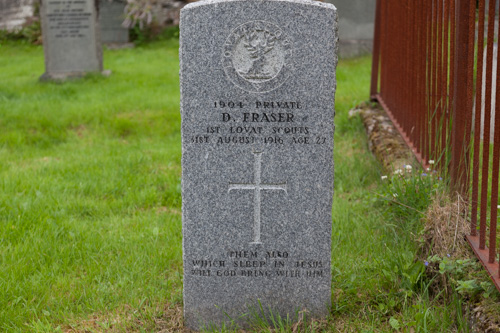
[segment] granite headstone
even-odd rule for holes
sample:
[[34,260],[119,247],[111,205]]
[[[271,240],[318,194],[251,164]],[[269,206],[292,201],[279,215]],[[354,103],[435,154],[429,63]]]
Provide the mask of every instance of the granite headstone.
[[184,263],[184,313],[186,326],[195,329],[211,325],[219,326],[232,320],[244,327],[252,314],[269,315],[296,318],[298,311],[307,310],[310,316],[319,317],[326,315],[331,305],[331,230],[332,224],[334,104],[336,86],[337,42],[337,14],[334,5],[308,0],[242,0],[209,0],[188,4],[181,12],[180,35],[180,61],[182,136],[183,257]]
[[99,19],[101,31],[101,42],[108,44],[124,44],[129,42],[129,30],[125,27],[122,24],[125,18],[124,10],[127,2],[119,0],[114,0],[111,2],[108,0],[100,0],[99,15]]
[[82,75],[89,72],[102,72],[102,52],[100,39],[97,9],[98,4],[97,0],[42,0],[40,12],[41,16],[46,72],[42,75],[41,80],[50,79],[59,80]]

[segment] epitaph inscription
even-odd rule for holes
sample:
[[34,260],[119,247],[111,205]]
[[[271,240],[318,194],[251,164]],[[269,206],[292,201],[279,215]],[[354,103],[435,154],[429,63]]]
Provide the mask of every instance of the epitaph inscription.
[[336,11],[334,6],[315,1],[299,0],[230,1],[224,0],[209,0],[188,4],[181,12],[180,60],[182,135],[183,156],[182,166],[184,290],[184,312],[186,325],[193,329],[214,325],[230,324],[232,318],[243,327],[248,326],[248,316],[242,316],[263,306],[265,316],[270,314],[293,318],[298,311],[307,310],[314,316],[323,316],[328,313],[331,302],[331,240],[333,184],[333,153],[335,76],[337,43]]
[[49,28],[55,32],[54,37],[58,39],[63,38],[77,38],[88,37],[90,33],[90,26],[92,23],[92,13],[86,4],[86,0],[48,0],[48,6],[53,7],[53,10],[47,14]]

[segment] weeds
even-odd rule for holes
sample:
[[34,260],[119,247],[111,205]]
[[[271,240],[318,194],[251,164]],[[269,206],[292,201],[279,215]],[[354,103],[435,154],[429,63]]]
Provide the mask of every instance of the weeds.
[[4,30],[0,30],[0,42],[11,41],[26,42],[32,44],[42,44],[42,39],[41,24],[39,18],[32,18],[19,30],[10,31]]
[[[410,165],[406,165],[389,176],[382,176],[383,188],[376,201],[385,207],[384,214],[394,225],[394,239],[391,243],[391,248],[397,248],[397,243],[410,242],[405,252],[394,253],[391,260],[380,264],[386,281],[392,285],[392,289],[399,288],[401,305],[389,320],[391,327],[395,330],[412,328],[418,332],[441,332],[458,330],[465,333],[469,330],[467,321],[462,310],[464,291],[475,289],[476,285],[457,276],[466,266],[476,264],[469,260],[452,262],[446,257],[440,260],[438,256],[426,257],[423,253],[429,254],[436,250],[450,252],[457,245],[458,223],[460,221],[460,232],[464,231],[465,220],[456,218],[463,215],[463,210],[454,211],[455,214],[443,217],[442,212],[435,207],[447,203],[447,187],[440,175],[434,170],[420,170]],[[456,284],[449,289],[449,279],[455,279]],[[462,237],[459,241],[462,249],[465,245]],[[408,315],[401,315],[396,312],[398,310]],[[442,320],[444,313],[448,320]],[[432,166],[434,161],[429,161]],[[437,272],[435,267],[440,267]]]
[[411,222],[420,222],[420,220],[425,214],[427,209],[434,199],[436,195],[444,190],[442,179],[435,170],[421,171],[414,171],[414,167],[410,165],[405,165],[400,169],[396,169],[391,177],[385,176],[380,177],[384,182],[384,186],[380,197],[387,205],[386,213],[391,219],[395,219],[399,221],[405,221],[400,225],[409,231],[413,227]]

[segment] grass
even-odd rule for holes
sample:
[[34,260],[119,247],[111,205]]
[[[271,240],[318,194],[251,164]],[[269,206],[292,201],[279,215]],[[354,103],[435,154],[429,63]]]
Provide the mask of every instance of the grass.
[[71,325],[83,316],[111,312],[125,306],[133,308],[154,307],[168,300],[180,302],[182,266],[181,254],[180,141],[177,41],[170,41],[165,44],[128,50],[106,52],[106,68],[112,68],[114,73],[109,79],[95,76],[63,84],[41,84],[36,79],[43,71],[43,48],[10,44],[2,46],[2,78],[0,85],[0,157],[2,161],[0,168],[0,329],[17,331]]
[[[181,165],[178,65],[178,40],[168,39],[128,50],[104,50],[105,68],[114,71],[110,77],[91,76],[62,84],[37,82],[43,71],[43,51],[41,47],[9,42],[0,45],[0,267],[0,331],[16,332],[91,331],[157,331],[163,328],[179,327],[182,301],[181,206],[180,184]],[[459,297],[449,303],[437,302],[429,292],[422,271],[422,262],[416,261],[418,227],[405,228],[405,215],[387,217],[387,204],[382,204],[375,194],[383,191],[380,166],[368,151],[364,130],[359,118],[348,119],[348,110],[369,96],[370,57],[340,61],[337,74],[335,154],[335,194],[333,206],[332,281],[333,307],[329,319],[312,323],[302,320],[302,331],[384,332],[414,329],[418,332],[448,332],[465,325]],[[279,331],[288,332],[300,327],[280,318],[275,318]],[[269,324],[256,318],[255,330],[269,331]]]

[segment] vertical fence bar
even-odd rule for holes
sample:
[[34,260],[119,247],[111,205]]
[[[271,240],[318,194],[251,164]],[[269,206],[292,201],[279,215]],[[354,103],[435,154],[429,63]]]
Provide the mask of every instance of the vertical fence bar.
[[466,115],[470,111],[468,108],[471,100],[472,88],[472,83],[469,74],[470,63],[469,58],[472,51],[469,45],[469,35],[471,28],[471,22],[470,18],[471,4],[471,0],[457,0],[456,34],[455,55],[455,60],[454,69],[456,77],[464,79],[455,80],[454,89],[453,126],[451,147],[452,153],[450,167],[450,174],[452,186],[457,191],[461,193],[465,193],[466,177],[466,145],[469,143],[465,141],[466,131],[468,127]]
[[425,21],[425,42],[426,44],[425,49],[426,55],[424,60],[425,68],[425,88],[425,107],[423,111],[423,127],[422,136],[423,148],[422,146],[423,156],[424,160],[429,161],[429,148],[428,150],[429,142],[429,119],[428,117],[431,106],[431,69],[432,49],[432,8],[432,0],[426,0]]
[[[385,22],[384,25],[384,37],[383,42],[385,50],[384,57],[385,59],[384,64],[385,68],[384,68],[386,76],[384,81],[385,87],[383,92],[385,97],[390,101],[391,95],[392,82],[390,74],[393,69],[391,68],[392,62],[392,51],[391,47],[393,34],[392,33],[391,27],[393,19],[389,16],[390,8],[392,4],[392,0],[388,0],[384,2],[385,5],[383,9],[384,11],[383,17]],[[392,38],[388,38],[389,35]]]
[[[500,94],[499,90],[500,86],[500,65],[498,65],[498,61],[500,60],[500,52],[497,52],[497,79],[496,85],[497,89],[495,108],[494,136],[493,166],[492,185],[491,213],[490,214],[492,221],[497,221],[498,213],[498,206],[499,186],[500,150]],[[497,277],[500,278],[500,264],[499,266]],[[499,29],[498,35],[500,36],[500,24]]]
[[479,192],[478,189],[479,181],[480,141],[482,104],[483,84],[483,68],[484,64],[483,60],[484,56],[484,45],[485,13],[485,0],[479,0],[478,9],[479,13],[478,24],[478,47],[477,66],[476,89],[475,120],[474,118],[474,134],[473,163],[472,167],[473,171],[472,184],[471,209],[471,235],[476,237],[477,233],[478,199]]
[[[498,194],[499,180],[499,168],[500,146],[500,124],[499,120],[500,116],[500,90],[499,92],[500,84],[500,67],[498,63],[500,53],[497,49],[497,69],[496,86],[495,109],[495,114],[493,152],[492,179],[491,201],[490,214],[490,231],[489,262],[491,263],[495,262],[496,250],[497,219]],[[490,132],[484,132],[485,141],[490,141]],[[498,32],[498,36],[500,36],[500,25],[499,23]]]
[[428,11],[427,8],[428,0],[421,0],[421,13],[420,17],[421,23],[421,50],[422,48],[420,59],[420,95],[421,99],[420,104],[420,115],[419,120],[420,124],[419,129],[420,127],[420,140],[419,138],[420,146],[420,152],[422,156],[422,161],[428,161],[425,150],[426,138],[421,134],[426,133],[426,126],[425,128],[426,120],[427,98],[426,89],[427,91],[427,68],[428,32],[427,15]]
[[[411,100],[412,111],[411,114],[412,116],[410,134],[410,141],[414,143],[417,141],[418,135],[418,127],[417,123],[418,115],[418,97],[415,87],[418,82],[418,56],[419,52],[418,45],[418,14],[417,5],[415,1],[410,1],[410,6],[409,11],[412,19],[411,30],[410,57],[409,61],[411,65],[410,69],[411,81],[409,85]],[[418,148],[414,146],[414,154],[418,154]]]
[[415,95],[417,99],[416,104],[417,110],[416,117],[416,131],[414,141],[416,148],[417,152],[422,160],[422,149],[421,134],[423,101],[425,101],[425,95],[422,91],[423,74],[424,72],[422,68],[423,64],[423,59],[422,54],[425,54],[424,24],[423,21],[424,10],[423,9],[424,5],[423,0],[418,0],[415,6],[416,15],[417,19],[416,24],[417,32],[417,52],[415,52],[417,61],[416,62],[417,66],[416,75],[416,88]]
[[407,111],[407,115],[404,117],[405,119],[404,127],[406,130],[407,137],[411,137],[412,133],[411,128],[414,106],[411,102],[412,98],[411,89],[411,78],[412,68],[413,64],[409,61],[411,59],[412,28],[412,24],[413,24],[410,6],[410,2],[413,0],[406,0],[404,2],[405,24],[405,39],[406,43],[405,48],[405,59],[409,59],[405,61],[404,72],[402,76],[402,82],[404,82],[404,88],[405,90],[403,100],[410,101],[410,104]]
[[427,70],[427,103],[425,117],[425,131],[423,134],[425,142],[425,148],[427,159],[431,159],[430,149],[431,137],[430,133],[432,128],[430,114],[433,107],[432,75],[433,73],[433,17],[433,6],[434,0],[429,0],[429,7],[427,21],[428,19],[428,47]]
[[430,128],[429,133],[426,133],[429,137],[428,149],[430,158],[435,159],[435,152],[433,148],[435,140],[436,131],[435,116],[437,101],[436,91],[437,91],[437,27],[437,9],[439,0],[433,0],[431,12],[431,41],[432,45],[431,56],[431,72],[430,95],[430,101],[431,99],[430,107],[428,111],[428,120]]
[[[449,61],[450,63],[449,88],[450,102],[449,100],[450,106],[450,112],[448,116],[449,117],[448,121],[452,118],[454,102],[455,75],[455,51],[456,37],[455,39],[456,33],[456,0],[450,0],[450,37],[451,35],[450,42],[450,57]],[[450,130],[450,136],[448,139],[450,142],[451,147],[451,141],[452,133]],[[452,152],[450,148],[450,165],[451,163],[451,156]]]
[[379,0],[380,10],[380,16],[379,25],[381,37],[379,42],[380,48],[380,83],[378,93],[381,94],[385,93],[386,89],[385,90],[387,78],[386,71],[387,73],[386,64],[386,38],[387,40],[386,27],[387,23],[385,19],[386,15],[385,14],[385,8],[387,5],[387,0]]
[[392,60],[394,55],[392,52],[392,48],[393,40],[396,36],[392,32],[392,26],[394,23],[394,19],[391,17],[393,13],[392,12],[393,0],[386,1],[385,11],[386,13],[385,17],[387,21],[385,25],[387,36],[391,36],[391,38],[387,38],[383,41],[386,43],[386,55],[385,53],[386,60],[385,65],[386,63],[386,68],[388,76],[386,81],[387,88],[384,95],[389,102],[392,98],[393,94],[393,81],[396,79],[392,76],[393,75],[389,76],[395,70],[392,66],[393,62]]
[[[408,59],[409,38],[410,34],[409,33],[408,0],[400,0],[401,6],[401,23],[400,25],[404,27],[400,32],[400,41],[403,43],[400,46],[403,59]],[[408,100],[408,72],[409,62],[405,61],[401,63],[400,82],[402,95],[401,93],[400,98],[398,101],[399,106],[403,101]],[[402,120],[401,125],[404,130],[406,135],[408,136],[408,128],[407,126],[411,110],[411,106],[409,104],[407,108],[404,112],[404,115],[400,119]]]
[[376,95],[379,91],[378,86],[379,79],[380,59],[380,37],[381,33],[380,29],[381,21],[381,0],[376,0],[375,22],[374,29],[373,54],[372,62],[371,83],[370,97],[374,100]]
[[440,149],[441,155],[441,159],[444,160],[441,164],[443,169],[445,168],[446,164],[446,156],[447,129],[447,121],[449,109],[449,105],[448,76],[449,56],[448,52],[449,44],[449,0],[444,0],[443,19],[443,46],[442,87],[443,109],[440,121],[440,127],[441,135],[440,140],[441,144]]
[[[397,20],[397,24],[394,26],[402,26],[404,29],[398,29],[398,41],[397,46],[400,46],[394,48],[399,51],[398,53],[399,55],[397,59],[403,59],[406,57],[407,41],[405,37],[407,29],[406,20],[406,0],[399,0],[398,3],[398,7],[399,15],[396,15]],[[403,79],[406,69],[406,63],[399,61],[395,59],[398,63],[399,67],[398,73],[398,79],[397,86],[400,88],[396,90],[398,93],[393,105],[400,105],[403,100],[406,93],[404,78]],[[407,118],[405,114],[407,113],[407,108],[406,110],[399,108],[393,108],[393,110],[399,114],[400,123],[404,126],[404,124]]]
[[480,206],[480,232],[479,249],[485,249],[486,245],[486,229],[487,209],[489,162],[490,141],[489,138],[485,140],[485,136],[489,136],[490,130],[490,123],[489,119],[491,119],[492,83],[493,61],[494,27],[495,29],[495,10],[496,0],[489,0],[488,17],[488,28],[486,66],[485,108],[484,109],[483,136],[482,163],[482,172]]
[[[473,89],[468,92],[468,98],[467,111],[465,115],[466,121],[465,135],[464,158],[465,169],[464,170],[464,184],[461,186],[465,189],[464,198],[467,198],[466,193],[468,195],[470,174],[469,169],[470,162],[471,134],[473,99]],[[470,51],[468,55],[468,76],[467,78],[470,82],[470,86],[473,87],[474,81],[474,67],[475,45],[476,11],[476,5],[470,5],[469,18],[469,49]]]
[[440,150],[441,144],[440,146],[439,140],[441,136],[441,131],[439,126],[443,109],[442,81],[442,77],[443,73],[442,69],[443,65],[443,0],[438,0],[437,11],[437,18],[436,22],[437,30],[436,42],[437,48],[437,56],[436,67],[437,71],[436,76],[437,80],[436,85],[436,104],[434,114],[434,126],[436,131],[432,148],[436,153],[435,159],[440,163],[440,158],[441,154]]
[[[393,59],[393,64],[397,66],[397,70],[394,71],[395,77],[398,79],[394,81],[394,96],[391,102],[393,111],[397,116],[396,118],[400,120],[400,125],[404,120],[404,116],[402,115],[406,110],[395,106],[400,105],[401,95],[404,94],[404,85],[402,85],[401,79],[402,75],[401,74],[404,69],[404,63],[397,59],[403,59],[404,55],[405,48],[404,46],[406,41],[403,39],[405,26],[403,24],[404,21],[403,0],[393,2],[393,4],[397,9],[396,15],[394,15],[394,23],[393,28],[397,35],[397,39],[394,40],[393,50],[395,50],[395,56]],[[399,30],[394,28],[399,27]]]

